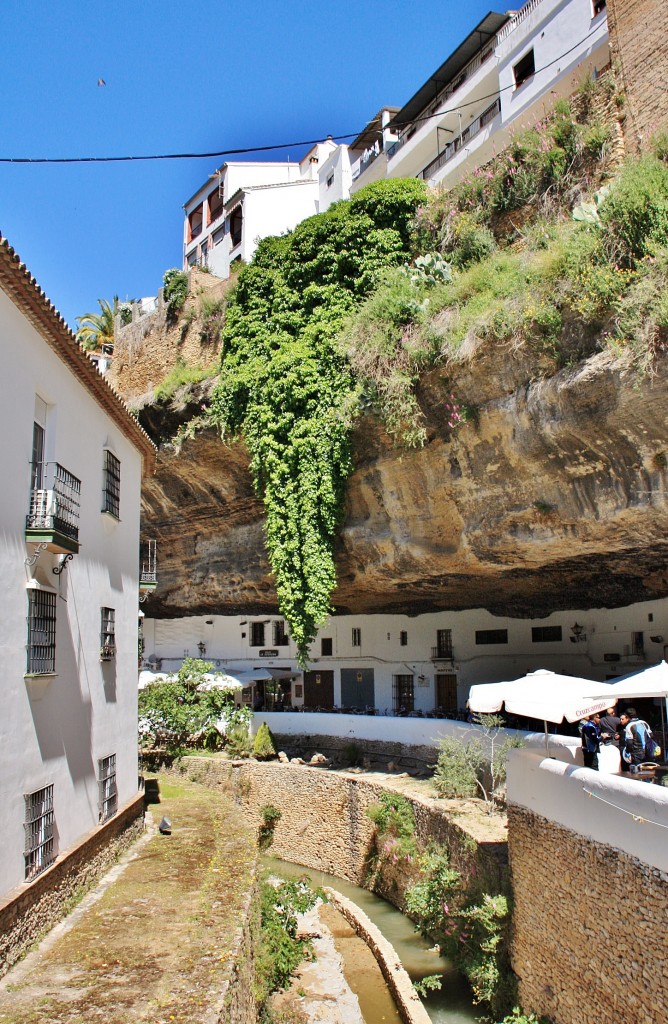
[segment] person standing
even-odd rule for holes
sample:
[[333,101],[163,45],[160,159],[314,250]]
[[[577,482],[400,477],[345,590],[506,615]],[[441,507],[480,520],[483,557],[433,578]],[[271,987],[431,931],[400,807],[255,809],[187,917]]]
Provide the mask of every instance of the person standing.
[[626,740],[625,731],[629,721],[629,714],[625,711],[620,713],[620,721],[617,733],[616,738],[620,753],[621,763],[620,767],[623,773],[629,771],[629,762],[626,756],[625,742]]
[[601,734],[599,725],[601,717],[597,714],[592,714],[584,723],[582,729],[582,743],[584,766],[598,771],[599,767],[598,760],[598,755],[600,748]]
[[618,736],[621,718],[616,715],[614,706],[607,709],[606,714],[600,718],[601,742],[605,745],[612,744]]
[[625,728],[625,741],[622,757],[626,759],[629,766],[628,770],[632,773],[638,771],[638,766],[645,761],[646,755],[647,723],[639,720],[636,711],[633,707],[628,707],[627,712],[629,720]]

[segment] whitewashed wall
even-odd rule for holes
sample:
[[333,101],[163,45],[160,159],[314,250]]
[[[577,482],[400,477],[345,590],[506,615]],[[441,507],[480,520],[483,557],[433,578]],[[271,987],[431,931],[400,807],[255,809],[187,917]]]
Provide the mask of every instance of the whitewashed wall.
[[[97,759],[116,753],[119,805],[137,792],[136,711],[140,457],[125,436],[0,290],[0,348],[3,364],[0,410],[3,480],[0,490],[0,572],[3,584],[0,623],[0,669],[4,688],[0,720],[0,805],[4,814],[0,834],[0,895],[23,880],[24,795],[53,783],[58,846],[63,852],[98,823]],[[31,447],[36,393],[50,406],[47,428],[47,460],[58,462],[81,480],[80,549],[59,578],[51,571],[61,557],[44,551],[34,567],[26,567],[25,519],[29,504]],[[26,681],[27,603],[26,584],[31,575],[57,589],[56,676],[46,681]],[[101,513],[104,446],[110,447],[121,461],[121,496],[120,523]],[[117,654],[114,662],[100,664],[100,608],[115,607]]]

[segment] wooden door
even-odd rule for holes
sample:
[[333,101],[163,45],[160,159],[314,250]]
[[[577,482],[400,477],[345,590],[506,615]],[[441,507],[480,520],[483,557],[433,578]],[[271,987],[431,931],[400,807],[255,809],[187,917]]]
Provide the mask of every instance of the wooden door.
[[440,673],[436,675],[436,707],[441,708],[447,711],[456,711],[458,708],[457,691],[457,678],[456,674],[448,673]]
[[331,709],[334,702],[334,671],[304,672],[304,707],[311,708],[321,707]]

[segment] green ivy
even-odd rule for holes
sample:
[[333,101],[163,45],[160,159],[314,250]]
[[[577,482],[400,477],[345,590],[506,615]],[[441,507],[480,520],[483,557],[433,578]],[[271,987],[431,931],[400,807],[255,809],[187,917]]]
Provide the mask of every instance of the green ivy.
[[333,543],[341,519],[345,483],[352,469],[350,434],[358,403],[358,390],[349,365],[335,342],[346,315],[376,286],[383,271],[403,264],[410,253],[411,222],[426,190],[423,183],[411,180],[378,182],[299,225],[291,235],[262,240],[251,264],[242,269],[226,311],[220,379],[212,397],[211,416],[224,435],[243,435],[250,452],[254,485],[265,504],[267,549],[276,584],[279,607],[288,622],[303,665],[318,628],[331,611],[331,595],[336,583]]

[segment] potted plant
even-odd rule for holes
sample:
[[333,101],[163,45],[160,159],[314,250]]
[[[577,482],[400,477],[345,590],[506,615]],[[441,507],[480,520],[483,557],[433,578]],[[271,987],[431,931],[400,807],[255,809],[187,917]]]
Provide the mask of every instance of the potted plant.
[[100,661],[110,661],[115,655],[115,646],[108,644],[106,644],[100,647]]

